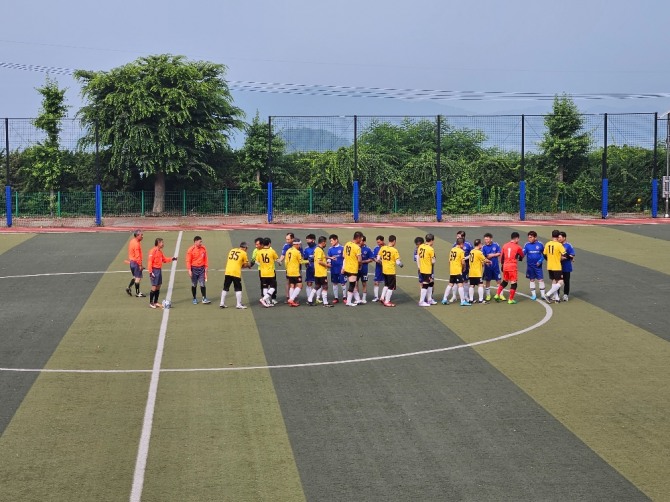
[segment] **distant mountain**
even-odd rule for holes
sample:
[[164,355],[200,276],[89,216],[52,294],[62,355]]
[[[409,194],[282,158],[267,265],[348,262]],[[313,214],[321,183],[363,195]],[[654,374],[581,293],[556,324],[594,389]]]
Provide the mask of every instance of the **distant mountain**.
[[281,137],[285,144],[287,153],[298,152],[313,151],[324,152],[322,151],[336,150],[341,147],[347,147],[353,145],[353,138],[348,139],[326,129],[316,129],[305,127],[290,127],[278,131],[277,134]]

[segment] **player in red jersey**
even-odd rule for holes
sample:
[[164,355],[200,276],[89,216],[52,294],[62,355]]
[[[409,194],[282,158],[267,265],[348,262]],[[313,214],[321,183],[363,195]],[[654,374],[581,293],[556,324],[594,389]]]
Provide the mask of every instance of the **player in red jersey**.
[[510,287],[510,292],[508,304],[515,304],[518,302],[514,298],[517,286],[518,270],[518,261],[522,261],[524,254],[522,249],[518,244],[520,236],[518,232],[512,232],[510,241],[502,246],[501,254],[500,258],[503,266],[503,281],[498,287],[497,292],[493,299],[497,302],[504,301],[503,290],[509,283]]

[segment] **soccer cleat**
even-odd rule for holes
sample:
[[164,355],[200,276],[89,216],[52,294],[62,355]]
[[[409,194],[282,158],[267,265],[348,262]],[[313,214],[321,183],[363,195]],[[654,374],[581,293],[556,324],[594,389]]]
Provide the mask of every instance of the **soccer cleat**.
[[202,299],[202,303],[205,304],[210,304],[211,302],[210,300],[205,297]]
[[491,301],[491,295],[489,294],[487,294],[485,300],[488,301],[486,302]]
[[511,304],[516,304],[517,302],[517,300],[511,299],[506,303]]
[[298,307],[299,305],[299,303],[298,303],[293,300],[290,300],[289,298],[288,303],[291,307]]
[[564,294],[562,298],[562,301],[567,302],[568,302],[568,298],[569,299],[567,294]]
[[352,301],[353,302],[345,302],[345,305],[349,307],[357,307],[358,305],[358,304]]
[[193,298],[192,302],[195,306],[196,305],[198,304],[198,300],[195,298]]
[[332,304],[336,304],[340,302],[339,301],[336,297],[334,300],[333,298]]
[[496,302],[500,302],[501,300],[500,296],[497,294],[495,295],[493,296],[495,297],[493,297]]
[[382,301],[383,306],[388,307],[393,307],[397,306],[395,304],[390,302],[391,301]]
[[455,303],[457,298],[455,297],[457,296],[452,296],[449,301],[451,302],[449,303]]
[[532,300],[536,300],[537,298],[536,294],[534,293],[533,293],[530,298]]
[[239,304],[241,305],[236,305],[236,309],[247,309],[247,307],[243,305]]
[[261,298],[259,301],[261,304],[262,305],[267,308],[270,307],[271,303],[268,303],[268,301],[264,299],[266,298]]
[[323,303],[322,307],[323,305],[323,307],[332,308],[334,305],[327,303]]
[[141,292],[138,293],[134,296],[139,297],[146,297],[146,295],[145,295]]
[[442,305],[448,305],[449,303],[450,302],[446,299],[443,299],[441,302]]
[[472,304],[466,301],[461,301],[460,305],[463,306],[471,306]]
[[307,301],[306,304],[311,307],[317,306],[315,305],[317,304],[313,301]]
[[421,307],[430,307],[431,305],[430,303],[423,301],[425,302],[420,302],[417,304]]
[[228,307],[224,304],[220,304],[219,307],[222,309],[224,309]]
[[482,304],[487,304],[490,302],[487,300],[479,300],[479,302],[477,303]]
[[372,300],[372,302],[379,302],[379,298],[378,297],[374,297]]
[[549,304],[553,303],[553,300],[550,298],[546,296],[543,298],[546,303]]
[[157,309],[157,305],[153,303],[150,303],[149,306],[150,308]]
[[316,303],[321,304],[323,303],[322,299],[318,298],[316,299]]
[[358,304],[367,304],[367,300],[364,300],[362,299],[356,302]]
[[131,292],[130,288],[126,288],[125,290],[128,295],[131,296],[132,296],[132,292]]
[[278,304],[278,301],[276,299],[272,298],[270,301],[270,304],[273,306]]
[[434,305],[438,304],[438,302],[431,298],[427,303],[431,304],[429,305]]

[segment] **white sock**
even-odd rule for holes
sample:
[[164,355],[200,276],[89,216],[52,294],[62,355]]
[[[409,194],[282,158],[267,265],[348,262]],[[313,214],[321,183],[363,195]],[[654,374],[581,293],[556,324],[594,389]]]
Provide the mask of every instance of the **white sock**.
[[390,302],[393,291],[394,290],[387,289],[386,296],[386,302]]
[[242,292],[240,291],[236,291],[235,294],[237,302],[237,305],[242,305]]
[[479,302],[484,301],[484,287],[480,285],[478,288],[478,290]]
[[374,298],[379,298],[379,287],[380,286],[376,285],[373,287],[374,291]]
[[225,301],[227,292],[224,290],[222,290],[221,297],[220,305],[225,305]]
[[[466,300],[464,289],[462,285],[459,285],[458,288],[458,294],[461,300],[461,302],[467,301],[467,298]],[[454,298],[455,300],[455,296],[451,298]]]
[[452,290],[453,285],[449,284],[445,292],[443,300],[444,298],[445,302],[448,298]]
[[381,293],[380,300],[385,301],[386,294],[388,290],[389,289],[385,286],[384,286]]
[[321,291],[322,301],[324,305],[328,304],[327,297],[327,290],[322,288],[321,287]]
[[474,286],[469,286],[468,291],[469,297],[469,301],[472,302],[474,301]]
[[434,288],[430,287],[425,291],[427,291],[426,296],[426,301],[430,302],[433,301],[432,295],[433,293],[433,289]]
[[418,303],[425,303],[426,299],[427,291],[427,289],[422,288],[420,291],[420,302]]

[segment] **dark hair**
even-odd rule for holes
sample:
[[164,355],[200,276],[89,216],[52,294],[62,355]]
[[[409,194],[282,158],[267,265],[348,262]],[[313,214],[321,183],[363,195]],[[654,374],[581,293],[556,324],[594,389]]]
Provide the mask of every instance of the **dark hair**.
[[384,241],[384,236],[380,235],[379,234],[376,238],[376,240],[380,240]]
[[434,234],[431,233],[427,233],[425,237],[425,241],[428,242],[434,241]]
[[457,235],[458,238],[459,236],[465,238],[466,234],[466,232],[462,230],[459,230],[456,235]]
[[315,240],[316,238],[315,234],[311,233],[307,235],[306,238],[307,239]]
[[246,241],[242,241],[239,246],[240,248],[247,249],[248,247],[248,246]]
[[389,242],[395,242],[396,240],[396,236],[394,235],[389,235],[389,239],[388,237]]
[[339,240],[338,235],[334,234],[331,234],[329,237],[329,239],[332,239]]
[[291,238],[291,239],[295,238],[295,237],[294,233],[290,232],[289,231],[286,235],[286,236]]
[[326,242],[327,240],[326,236],[322,236],[324,235],[320,236],[319,235],[318,242],[319,244],[322,243]]
[[558,237],[560,233],[559,230],[553,230],[552,233],[552,238],[556,238]]
[[464,238],[462,237],[458,237],[456,240],[456,245],[463,245],[464,243]]
[[478,238],[476,239],[475,239],[473,244],[474,246],[475,247],[481,244],[482,240]]
[[255,243],[259,243],[263,244],[263,239],[264,241],[263,237],[256,237],[254,241]]
[[419,236],[414,239],[415,246],[416,244],[417,246],[424,243],[424,239],[421,237]]
[[567,238],[567,236],[566,232],[562,231],[558,233],[560,234],[559,235],[564,238]]
[[165,239],[161,238],[156,238],[155,241],[155,246],[158,246],[160,242],[161,242]]
[[271,239],[269,237],[265,237],[264,239],[263,237],[263,246],[269,246],[271,243]]
[[532,230],[530,231],[529,231],[527,235],[530,236],[537,237],[537,232],[533,230]]
[[366,236],[364,235],[363,234],[361,238],[363,242],[366,242]]
[[139,229],[138,229],[136,230],[135,230],[133,234],[134,236],[135,237],[136,237],[143,234],[143,231]]
[[196,235],[193,240],[193,242],[195,242],[199,240],[203,240],[202,239],[200,236]]
[[511,233],[511,239],[519,238],[520,236],[520,235],[517,231]]
[[487,232],[487,233],[484,234],[484,238],[485,237],[493,238],[493,235],[492,234]]
[[363,236],[362,232],[358,231],[357,231],[353,234],[353,238],[354,240],[362,237]]

